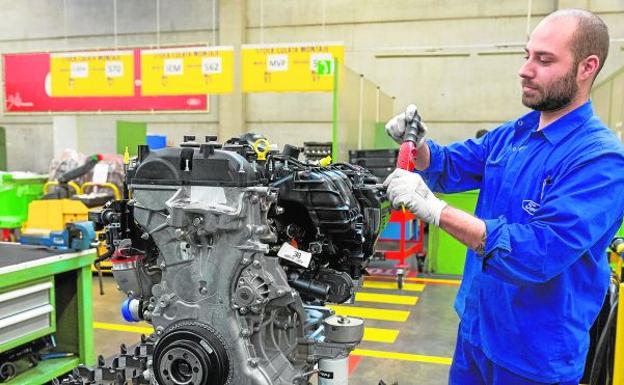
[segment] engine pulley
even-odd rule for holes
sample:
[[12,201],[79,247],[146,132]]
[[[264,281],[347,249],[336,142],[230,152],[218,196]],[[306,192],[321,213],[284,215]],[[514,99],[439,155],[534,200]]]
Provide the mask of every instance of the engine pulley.
[[229,360],[226,349],[221,339],[210,326],[192,321],[183,321],[175,324],[166,330],[156,344],[154,351],[153,370],[159,385],[201,385],[205,384],[222,385],[227,382],[229,373]]

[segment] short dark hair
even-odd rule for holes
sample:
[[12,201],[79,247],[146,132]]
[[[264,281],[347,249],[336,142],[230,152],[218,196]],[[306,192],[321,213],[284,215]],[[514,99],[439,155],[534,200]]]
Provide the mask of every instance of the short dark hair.
[[599,66],[596,75],[600,72],[608,55],[609,47],[609,35],[608,28],[602,19],[593,13],[582,9],[561,9],[550,14],[549,17],[574,17],[578,22],[577,27],[572,37],[571,47],[574,58],[575,68],[583,60],[591,55],[596,55],[599,59]]
[[477,138],[481,138],[481,137],[486,135],[489,131],[486,129],[480,129],[476,132],[475,137]]

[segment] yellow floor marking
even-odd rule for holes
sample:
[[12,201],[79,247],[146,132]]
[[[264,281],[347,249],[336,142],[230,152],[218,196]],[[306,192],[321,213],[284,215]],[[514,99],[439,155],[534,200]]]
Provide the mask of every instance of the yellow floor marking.
[[414,306],[419,298],[415,296],[408,296],[396,295],[384,294],[370,293],[358,292],[355,296],[355,302],[371,302],[391,304],[408,305]]
[[377,308],[356,307],[335,305],[329,305],[328,307],[335,310],[338,315],[358,317],[368,319],[399,322],[404,322],[409,318],[410,311],[392,310]]
[[392,352],[361,349],[356,349],[351,352],[352,355],[367,357],[381,358],[399,360],[405,361],[429,363],[447,365],[451,365],[452,361],[452,358],[447,357],[429,356],[412,354]]
[[443,279],[423,278],[404,278],[404,281],[410,282],[429,283],[440,283],[457,285],[461,284],[461,280],[447,279]]
[[[398,290],[398,286],[396,281],[392,282],[393,281],[370,281],[366,280],[368,281],[363,282],[362,287],[369,289],[381,289],[394,290]],[[404,283],[402,291],[417,291],[419,292],[424,290],[425,286],[424,284]]]
[[364,332],[363,341],[388,343],[391,344],[395,342],[399,334],[399,330],[393,329],[373,328],[369,327],[365,327]]
[[114,331],[129,332],[143,334],[150,334],[154,333],[154,329],[151,327],[133,326],[121,324],[115,324],[98,322],[94,322],[92,326],[96,329],[110,330]]

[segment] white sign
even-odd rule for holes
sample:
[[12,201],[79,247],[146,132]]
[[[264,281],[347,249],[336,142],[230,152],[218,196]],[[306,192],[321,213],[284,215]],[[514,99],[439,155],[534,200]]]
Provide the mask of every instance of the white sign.
[[278,54],[274,55],[267,55],[267,72],[273,72],[288,71],[288,54]]
[[87,78],[88,76],[88,63],[86,62],[73,62],[72,64],[71,62],[70,73],[70,77],[73,78]]
[[317,53],[315,54],[311,54],[310,59],[310,69],[312,72],[316,72],[318,67],[318,62],[321,61],[328,61],[333,62],[333,58],[331,53]]
[[165,59],[164,62],[164,75],[171,76],[182,75],[183,73],[183,65],[184,67],[183,59],[179,58],[175,58],[173,59]]
[[94,183],[103,184],[107,182],[108,170],[108,165],[100,162],[101,163],[96,164],[93,170],[93,176],[92,180]]
[[306,268],[308,268],[311,260],[312,254],[308,252],[300,250],[291,245],[285,242],[281,247],[277,254],[281,258],[285,259],[289,261],[297,264]]
[[119,61],[106,61],[105,64],[105,73],[107,78],[122,77],[123,75],[123,62]]
[[222,57],[208,57],[202,59],[202,73],[205,75],[213,74],[217,74],[222,72]]

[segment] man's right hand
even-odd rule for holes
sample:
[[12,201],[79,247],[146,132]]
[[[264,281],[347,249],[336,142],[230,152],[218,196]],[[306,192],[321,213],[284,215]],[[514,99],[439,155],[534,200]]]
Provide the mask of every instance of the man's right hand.
[[419,143],[416,144],[419,149],[424,143],[426,134],[428,130],[425,124],[421,120],[417,112],[417,108],[414,104],[410,104],[406,109],[406,111],[397,115],[385,124],[385,129],[387,133],[393,140],[399,144],[403,143],[407,125],[416,119],[419,123]]

